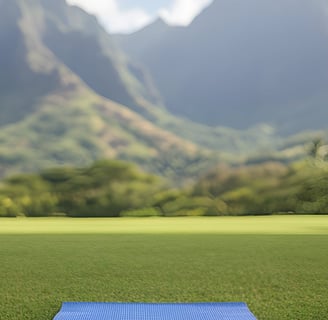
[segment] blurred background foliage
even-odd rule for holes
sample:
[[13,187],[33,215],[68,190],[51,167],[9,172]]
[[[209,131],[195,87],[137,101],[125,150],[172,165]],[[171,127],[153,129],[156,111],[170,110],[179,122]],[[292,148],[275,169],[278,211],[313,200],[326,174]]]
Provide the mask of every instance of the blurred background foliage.
[[328,213],[328,163],[311,149],[312,157],[289,164],[271,161],[258,164],[235,166],[220,164],[191,184],[181,187],[174,187],[171,182],[153,174],[147,173],[127,162],[106,160],[98,161],[87,167],[59,167],[45,170],[37,174],[21,174],[3,180],[0,186],[0,216],[5,217],[27,216],[32,217],[55,216],[82,217],[107,217],[194,216],[243,215],[256,215],[286,213]]

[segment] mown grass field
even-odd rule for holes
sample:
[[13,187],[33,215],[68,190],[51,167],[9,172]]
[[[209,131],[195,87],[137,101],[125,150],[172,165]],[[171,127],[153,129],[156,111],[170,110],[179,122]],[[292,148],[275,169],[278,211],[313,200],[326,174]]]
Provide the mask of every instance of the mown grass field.
[[328,216],[275,216],[269,217],[216,218],[89,219],[0,219],[0,320],[51,320],[59,309],[62,301],[135,301],[160,302],[245,301],[258,319],[294,320],[303,319],[319,320],[328,318]]

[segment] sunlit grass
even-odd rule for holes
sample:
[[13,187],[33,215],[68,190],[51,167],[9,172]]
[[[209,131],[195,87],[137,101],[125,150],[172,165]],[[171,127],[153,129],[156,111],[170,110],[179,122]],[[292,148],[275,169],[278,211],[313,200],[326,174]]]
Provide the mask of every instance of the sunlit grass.
[[229,301],[245,301],[260,320],[325,319],[328,313],[328,250],[328,216],[271,217],[219,218],[119,219],[0,219],[0,318],[6,320],[41,320],[52,319],[63,301],[137,301],[158,302]]
[[30,219],[26,218],[8,219],[5,218],[0,220],[0,234],[60,234],[65,233],[72,234],[113,233],[117,234],[134,233],[145,234],[154,233],[189,233],[242,234],[328,234],[328,216],[315,215],[313,216],[268,216],[246,217],[206,217],[150,218],[99,219],[97,218],[80,219],[62,218],[38,218]]

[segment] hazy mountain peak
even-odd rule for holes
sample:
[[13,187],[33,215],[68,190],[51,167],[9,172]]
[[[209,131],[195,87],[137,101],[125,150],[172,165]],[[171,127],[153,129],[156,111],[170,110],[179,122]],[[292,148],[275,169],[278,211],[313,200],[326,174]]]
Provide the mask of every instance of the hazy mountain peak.
[[161,16],[159,16],[149,25],[147,26],[150,27],[154,27],[152,28],[156,27],[159,28],[159,27],[163,28],[161,27],[168,27],[168,25],[165,21]]
[[[216,0],[208,7],[187,27],[178,29],[168,28],[166,32],[157,33],[155,28],[148,28],[119,40],[127,54],[145,64],[149,69],[163,97],[165,104],[172,112],[206,124],[228,126],[240,129],[244,129],[259,123],[269,123],[286,132],[293,132],[305,129],[313,129],[326,127],[322,117],[326,114],[328,78],[328,45],[327,2],[323,0]],[[313,109],[321,117],[314,116]]]

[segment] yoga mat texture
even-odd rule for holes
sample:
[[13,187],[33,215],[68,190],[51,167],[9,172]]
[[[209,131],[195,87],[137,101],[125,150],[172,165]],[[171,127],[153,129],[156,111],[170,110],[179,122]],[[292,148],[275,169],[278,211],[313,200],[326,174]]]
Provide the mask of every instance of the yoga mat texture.
[[250,311],[245,303],[119,303],[65,302],[62,306],[60,312],[55,316],[54,320],[257,320]]

